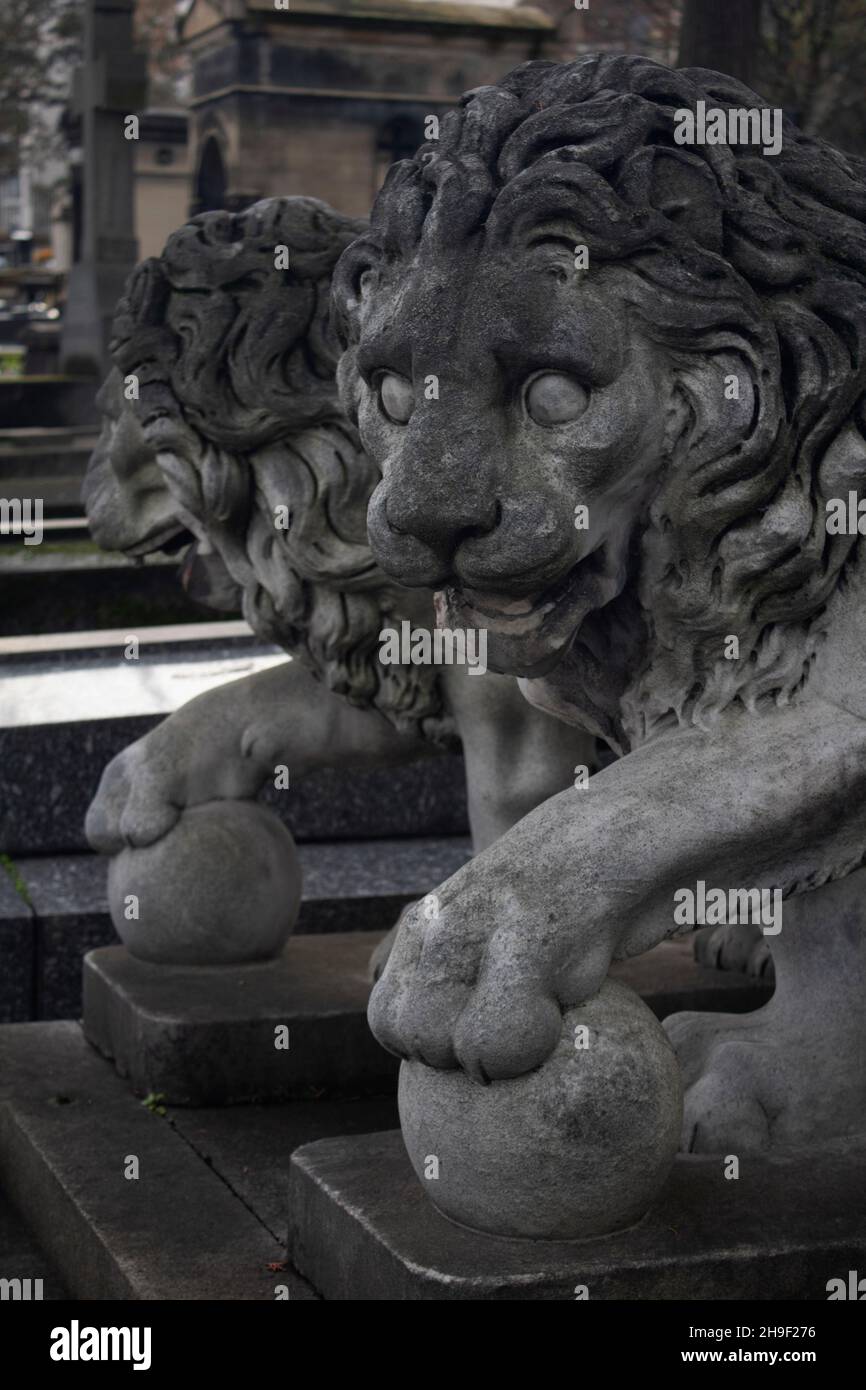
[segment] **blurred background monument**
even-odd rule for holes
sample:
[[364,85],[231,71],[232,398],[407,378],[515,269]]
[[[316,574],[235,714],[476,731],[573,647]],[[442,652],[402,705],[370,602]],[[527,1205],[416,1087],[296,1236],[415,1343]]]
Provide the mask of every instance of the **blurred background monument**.
[[147,99],[146,58],[133,47],[132,36],[134,0],[87,0],[84,8],[83,61],[74,76],[72,110],[81,119],[84,162],[79,255],[70,269],[61,350],[61,366],[68,371],[99,374],[106,368],[109,331],[115,307],[129,274],[139,257],[134,222],[134,139],[139,132],[129,119],[136,121]]

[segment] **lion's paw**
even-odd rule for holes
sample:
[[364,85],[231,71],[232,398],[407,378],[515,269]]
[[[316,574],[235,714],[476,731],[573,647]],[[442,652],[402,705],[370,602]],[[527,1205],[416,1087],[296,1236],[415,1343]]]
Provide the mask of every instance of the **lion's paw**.
[[172,796],[172,784],[158,760],[149,756],[149,735],[116,754],[104,770],[96,793],[86,815],[85,832],[92,849],[104,854],[116,854],[126,847],[146,847],[161,839],[177,824],[182,808]]
[[775,979],[775,967],[769,942],[764,935],[753,947],[746,964],[746,973],[749,977],[762,980],[771,984]]
[[396,1054],[441,1069],[461,1068],[479,1082],[512,1078],[536,1069],[551,1055],[561,1037],[563,1005],[593,996],[605,978],[609,956],[602,948],[583,955],[579,968],[566,968],[567,933],[548,929],[533,931],[522,912],[511,913],[488,892],[485,904],[474,893],[458,895],[446,886],[436,894],[405,910],[388,963],[371,996],[368,1022],[381,1044]]
[[684,1118],[681,1148],[688,1152],[743,1153],[821,1143],[834,1136],[862,1130],[862,1117],[866,1109],[866,1079],[840,1065],[835,1048],[823,1046],[803,1027],[802,1018],[787,1015],[772,1002],[748,1014],[681,1013],[670,1016],[663,1022],[680,1064],[684,1089]]
[[760,926],[744,923],[705,927],[694,935],[694,956],[696,961],[703,966],[731,971],[746,971],[751,954],[758,945],[765,941]]
[[763,1010],[750,1014],[713,1014],[690,1012],[671,1015],[663,1022],[680,1064],[684,1088],[684,1112],[681,1148],[687,1152],[740,1152],[766,1149],[771,1138],[762,1073],[766,1066],[766,1049],[775,1050],[759,1020]]

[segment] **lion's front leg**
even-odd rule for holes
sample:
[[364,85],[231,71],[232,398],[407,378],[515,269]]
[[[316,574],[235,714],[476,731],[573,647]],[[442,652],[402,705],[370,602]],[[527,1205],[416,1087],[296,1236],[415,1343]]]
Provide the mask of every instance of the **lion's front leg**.
[[394,764],[431,755],[437,750],[415,733],[398,733],[376,709],[357,709],[318,681],[297,661],[286,661],[247,677],[228,682],[192,699],[145,736],[116,756],[105,770],[87,817],[86,830],[93,849],[113,855],[126,846],[139,848],[155,843],[170,831],[186,808],[214,800],[253,799],[284,763],[293,781],[322,766],[363,767]]
[[587,787],[552,798],[405,916],[390,962],[371,998],[370,1025],[386,1047],[439,1068],[461,1067],[479,1080],[513,1077],[541,1065],[560,1038],[562,1012],[598,993],[613,957],[637,954],[683,928],[675,916],[677,890],[696,888],[698,880],[718,889],[779,889],[784,896],[813,886],[858,863],[866,849],[866,723],[832,706],[817,702],[780,712],[730,719],[711,734],[691,729],[644,746],[596,776]]

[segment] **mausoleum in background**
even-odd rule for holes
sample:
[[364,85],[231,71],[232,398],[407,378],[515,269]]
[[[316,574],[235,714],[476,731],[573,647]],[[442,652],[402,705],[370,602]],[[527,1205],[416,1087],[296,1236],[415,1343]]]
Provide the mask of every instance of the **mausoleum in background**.
[[501,72],[529,58],[554,56],[556,23],[538,8],[412,0],[358,0],[349,7],[336,0],[293,0],[288,10],[275,10],[272,0],[196,0],[181,26],[189,48],[193,78],[190,130],[195,173],[194,208],[198,211],[224,207],[238,209],[263,196],[302,194],[320,197],[348,215],[365,216],[391,162],[410,155],[424,139],[424,116],[441,112],[465,90],[492,82]]

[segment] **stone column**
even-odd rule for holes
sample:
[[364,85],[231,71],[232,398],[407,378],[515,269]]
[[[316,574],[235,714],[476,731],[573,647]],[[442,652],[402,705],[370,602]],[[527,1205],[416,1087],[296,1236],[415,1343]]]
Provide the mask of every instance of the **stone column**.
[[144,56],[133,49],[133,0],[85,0],[84,59],[75,75],[72,108],[82,121],[83,166],[83,227],[80,259],[70,269],[60,362],[64,371],[102,374],[108,369],[107,352],[111,321],[127,277],[139,258],[134,223],[134,162],[136,143],[125,135],[126,117],[142,111],[146,103],[147,82]]

